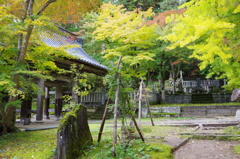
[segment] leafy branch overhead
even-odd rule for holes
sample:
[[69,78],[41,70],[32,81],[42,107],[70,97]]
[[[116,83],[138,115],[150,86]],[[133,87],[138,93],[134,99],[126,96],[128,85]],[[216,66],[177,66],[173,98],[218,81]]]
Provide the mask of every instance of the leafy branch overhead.
[[[200,68],[203,69],[210,65],[211,69],[209,76],[216,75],[222,78],[227,77],[228,81],[228,86],[232,88],[240,86],[238,78],[240,74],[239,67],[239,58],[240,60],[239,47],[240,43],[239,41],[240,37],[239,20],[239,0],[193,0],[189,2],[182,5],[181,8],[187,8],[183,16],[178,16],[177,18],[171,17],[168,20],[169,25],[172,27],[171,31],[167,34],[160,37],[160,39],[166,39],[171,42],[171,47],[168,48],[171,49],[175,48],[178,46],[182,47],[186,46],[194,51],[192,56],[201,60]],[[173,23],[171,22],[176,21]]]
[[123,57],[122,62],[131,65],[139,64],[145,61],[153,60],[154,55],[151,51],[150,47],[154,45],[153,41],[156,39],[156,34],[154,34],[155,29],[157,25],[151,25],[151,26],[144,24],[147,19],[154,15],[151,8],[145,12],[140,10],[130,11],[126,11],[122,5],[117,6],[110,3],[106,4],[103,4],[100,11],[95,23],[96,29],[94,33],[95,39],[100,40],[108,44],[107,48],[104,52],[104,57],[108,59],[112,59],[118,57],[122,55]]

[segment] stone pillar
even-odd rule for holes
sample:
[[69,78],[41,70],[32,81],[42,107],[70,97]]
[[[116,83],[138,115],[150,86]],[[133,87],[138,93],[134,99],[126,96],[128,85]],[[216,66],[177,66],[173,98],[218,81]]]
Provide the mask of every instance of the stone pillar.
[[55,115],[57,119],[57,120],[61,117],[62,105],[62,86],[63,85],[59,84],[56,86],[55,93]]
[[45,83],[44,79],[38,79],[38,88],[39,86],[38,90],[37,101],[37,105],[36,120],[38,121],[42,121],[43,117],[43,110],[44,94],[44,83]]
[[87,117],[87,108],[82,106],[81,106],[75,108],[75,110],[68,114],[64,116],[64,119],[58,129],[57,136],[57,147],[55,159],[72,159],[80,157],[84,153],[83,149],[86,147],[91,146],[93,141],[90,129],[88,124]]
[[49,91],[49,87],[45,87],[45,105],[44,112],[46,116],[46,119],[50,119],[49,114],[50,102]]

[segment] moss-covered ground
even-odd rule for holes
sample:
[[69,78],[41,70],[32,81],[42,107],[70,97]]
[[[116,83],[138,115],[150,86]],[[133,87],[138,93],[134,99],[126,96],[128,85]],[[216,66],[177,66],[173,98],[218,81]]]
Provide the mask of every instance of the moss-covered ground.
[[[140,158],[144,159],[148,158],[155,159],[173,159],[172,148],[164,142],[164,137],[171,136],[175,136],[179,133],[188,131],[190,132],[195,128],[181,127],[159,126],[141,125],[141,130],[145,139],[145,142],[143,142],[139,139],[124,140],[118,140],[117,151],[117,157],[114,158],[122,159],[136,159]],[[0,159],[28,159],[32,158],[37,159],[47,159],[54,158],[54,155],[56,147],[56,135],[57,129],[51,129],[47,130],[26,132],[13,133],[2,136],[0,136]],[[111,159],[113,158],[111,153],[112,149],[113,127],[113,120],[108,120],[105,125],[100,143],[97,142],[98,134],[100,126],[100,122],[93,123],[89,124],[92,135],[93,136],[94,144],[83,152],[85,155],[78,158],[89,159]],[[225,130],[230,134],[239,134],[239,130],[235,127],[231,127]],[[240,147],[239,145],[235,147],[235,153],[240,153]],[[121,125],[119,124],[119,128],[118,133],[120,138],[122,137],[120,131]],[[144,121],[150,121],[149,117],[141,120]],[[163,119],[161,118],[156,118],[155,121]],[[135,132],[135,136],[139,136],[137,132]]]
[[[48,129],[50,130],[33,131],[29,132],[25,132],[11,133],[0,137],[0,158],[2,159],[6,158],[7,159],[26,159],[30,158],[39,159],[43,159],[53,158],[56,148],[56,137],[57,129]],[[117,147],[117,158],[154,158],[169,159],[173,158],[171,151],[171,147],[163,143],[163,137],[172,134],[172,132],[179,132],[186,131],[185,128],[164,127],[143,125],[141,127],[145,140],[145,143],[138,139],[125,140],[125,142],[119,140]],[[94,140],[94,144],[88,149],[84,150],[85,154],[82,158],[97,158],[113,158],[111,154],[113,133],[113,121],[111,120],[106,122],[103,132],[101,141],[99,144],[97,141],[98,134],[100,126],[100,122],[89,124],[92,135]],[[120,123],[118,132],[120,139],[121,137]],[[149,119],[142,119],[145,120],[151,120]],[[137,132],[135,135],[138,136]],[[154,137],[154,139],[151,138]]]
[[0,158],[3,159],[28,159],[32,158],[37,159],[45,159],[52,158],[55,153],[56,143],[56,134],[57,130],[55,129],[51,129],[49,130],[40,131],[24,132],[12,133],[4,135],[5,136],[0,136]]

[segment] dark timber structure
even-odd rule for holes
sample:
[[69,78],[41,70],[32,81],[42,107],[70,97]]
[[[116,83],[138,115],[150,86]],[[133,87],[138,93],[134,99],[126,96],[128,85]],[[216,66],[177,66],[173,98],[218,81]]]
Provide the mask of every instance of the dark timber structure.
[[[101,64],[97,61],[90,57],[82,48],[82,39],[73,33],[66,30],[60,27],[59,26],[60,31],[64,33],[62,34],[54,33],[49,37],[42,36],[43,41],[49,46],[54,47],[69,45],[81,45],[78,47],[72,47],[67,49],[67,53],[76,57],[77,58],[71,59],[66,58],[62,59],[54,59],[57,66],[63,69],[70,70],[71,64],[81,65],[83,66],[81,70],[83,72],[92,73],[101,76],[105,76],[108,71],[107,67]],[[39,88],[37,97],[37,101],[36,120],[41,122],[43,119],[43,111],[45,114],[47,119],[49,119],[49,113],[48,111],[50,103],[49,96],[49,87],[55,87],[55,117],[60,118],[62,110],[62,106],[63,86],[68,85],[73,86],[78,83],[73,83],[74,74],[68,75],[53,74],[54,81],[39,79],[37,81]],[[22,103],[21,112],[21,118],[24,120],[30,116],[28,115],[32,112],[31,109],[31,102],[32,98],[28,98],[29,101],[24,100]],[[78,100],[78,96],[72,91],[72,97],[76,100]],[[45,106],[43,106],[44,104],[45,102]]]

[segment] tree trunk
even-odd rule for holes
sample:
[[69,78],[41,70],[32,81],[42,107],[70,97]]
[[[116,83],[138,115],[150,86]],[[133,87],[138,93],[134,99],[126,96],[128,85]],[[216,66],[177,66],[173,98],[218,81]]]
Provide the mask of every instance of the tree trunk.
[[11,106],[8,106],[5,113],[3,117],[3,121],[2,125],[3,129],[1,133],[0,131],[0,135],[10,132],[14,132],[18,129],[15,127],[16,113],[16,108],[14,106],[10,105]]

